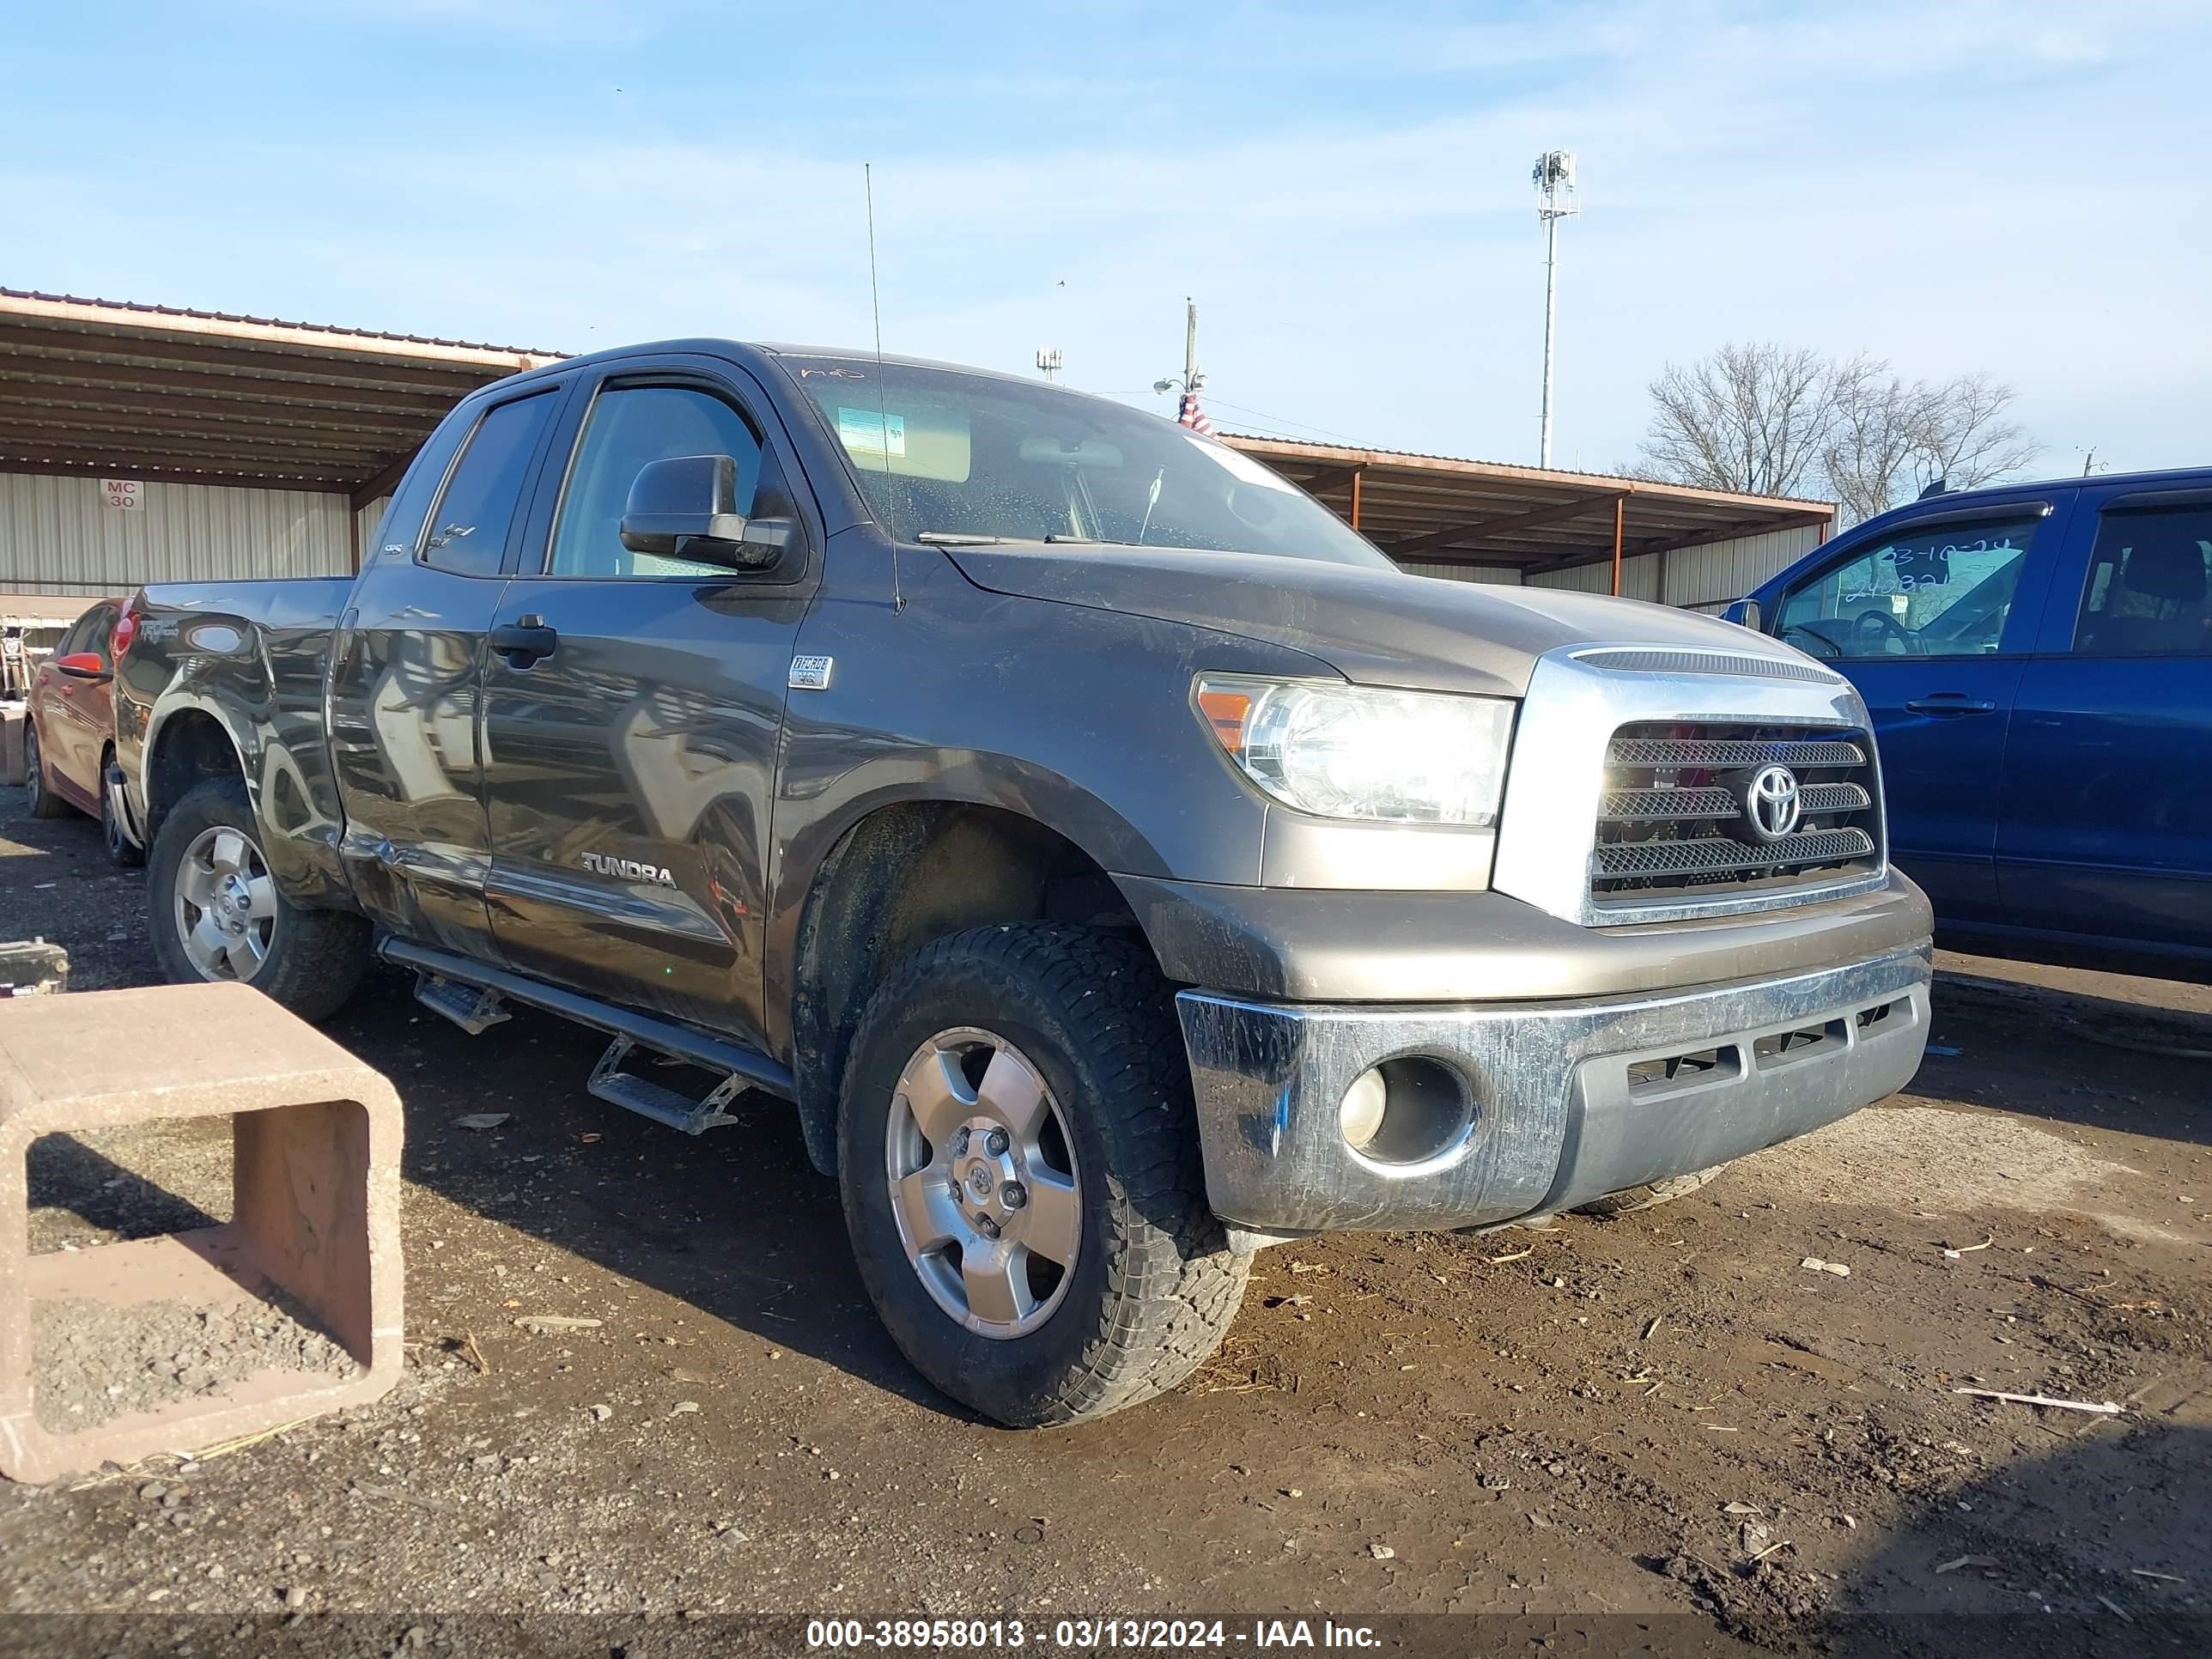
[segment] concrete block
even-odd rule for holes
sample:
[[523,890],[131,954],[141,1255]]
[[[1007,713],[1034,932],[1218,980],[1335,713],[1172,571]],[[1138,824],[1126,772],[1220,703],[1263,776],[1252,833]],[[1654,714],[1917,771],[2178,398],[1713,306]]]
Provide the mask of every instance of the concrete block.
[[70,963],[63,948],[41,939],[0,943],[0,1000],[21,995],[58,994],[66,989]]
[[0,704],[0,787],[21,787],[26,781],[25,724],[27,717],[25,705],[19,702]]
[[[400,1104],[388,1081],[320,1033],[246,986],[208,984],[14,999],[0,1004],[0,1474],[30,1483],[159,1452],[185,1452],[381,1397],[402,1368],[403,1267],[399,1228]],[[264,1366],[210,1394],[130,1409],[71,1433],[39,1418],[33,1340],[34,1304],[52,1298],[83,1298],[117,1310],[222,1310],[278,1294],[288,1299],[350,1357],[351,1375]],[[34,1256],[28,1254],[27,1152],[39,1136],[187,1117],[230,1115],[233,1127],[233,1213],[229,1222],[180,1234]]]

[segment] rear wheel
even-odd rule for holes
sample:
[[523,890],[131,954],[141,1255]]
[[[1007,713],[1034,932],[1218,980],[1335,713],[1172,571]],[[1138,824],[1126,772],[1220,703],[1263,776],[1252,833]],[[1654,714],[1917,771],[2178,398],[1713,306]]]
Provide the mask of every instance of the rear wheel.
[[865,1285],[899,1347],[927,1379],[951,1397],[1011,1427],[1050,1426],[1102,1415],[1176,1387],[1214,1351],[1240,1303],[1250,1258],[1231,1251],[1206,1202],[1188,1078],[1168,987],[1142,948],[1112,936],[1058,923],[1027,923],[974,930],[930,944],[893,973],[870,1003],[854,1041],[840,1116],[840,1164],[847,1220]]
[[34,720],[26,718],[24,733],[26,772],[24,786],[26,806],[32,817],[46,820],[58,819],[70,815],[72,808],[48,787]]
[[120,868],[136,868],[144,865],[145,850],[132,841],[124,829],[117,795],[121,775],[115,768],[112,751],[103,757],[100,794],[101,806],[100,818],[104,845],[110,860]]
[[149,915],[154,950],[167,979],[176,982],[234,981],[249,983],[303,1018],[318,1019],[335,1012],[351,995],[368,961],[369,931],[364,920],[345,912],[301,908],[276,890],[242,780],[230,777],[206,781],[186,793],[164,817],[149,854]]
[[1706,1186],[1728,1166],[1724,1164],[1678,1176],[1668,1178],[1616,1192],[1578,1207],[1577,1212],[1606,1218],[1638,1212],[1686,1196]]

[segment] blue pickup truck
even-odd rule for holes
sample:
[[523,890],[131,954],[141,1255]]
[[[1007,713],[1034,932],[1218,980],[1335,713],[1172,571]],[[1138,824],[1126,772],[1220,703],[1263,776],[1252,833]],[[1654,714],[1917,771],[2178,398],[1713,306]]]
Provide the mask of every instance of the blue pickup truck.
[[1860,690],[1878,730],[1893,856],[1932,897],[1940,926],[1960,940],[2013,955],[2126,959],[2124,964],[2195,979],[2212,974],[2212,476],[2203,469],[2029,483],[1933,495],[1863,522],[1767,583],[1729,615],[1837,667]]

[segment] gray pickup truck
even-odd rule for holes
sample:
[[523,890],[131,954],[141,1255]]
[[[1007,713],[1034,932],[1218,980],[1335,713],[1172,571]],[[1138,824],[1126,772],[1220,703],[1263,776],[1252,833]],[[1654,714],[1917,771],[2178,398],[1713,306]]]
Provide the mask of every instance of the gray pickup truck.
[[155,586],[134,601],[117,664],[118,749],[132,827],[149,844],[151,936],[171,976],[244,980],[311,1018],[342,1004],[373,955],[414,971],[422,1001],[476,1033],[526,1003],[605,1031],[592,1093],[696,1133],[750,1089],[792,1102],[812,1163],[837,1179],[862,1280],[901,1348],[948,1395],[1011,1425],[1084,1419],[1173,1387],[1219,1341],[1260,1246],[1329,1229],[1480,1229],[1579,1208],[1626,1210],[1689,1190],[1726,1161],[1830,1121],[1899,1086],[1917,1067],[1927,1029],[1930,912],[1886,858],[1879,772],[1865,709],[1848,681],[1787,647],[1725,623],[1646,605],[1410,577],[1309,497],[1239,453],[1150,416],[1036,382],[914,362],[691,340],[605,353],[515,375],[462,401],[412,462],[356,578]]

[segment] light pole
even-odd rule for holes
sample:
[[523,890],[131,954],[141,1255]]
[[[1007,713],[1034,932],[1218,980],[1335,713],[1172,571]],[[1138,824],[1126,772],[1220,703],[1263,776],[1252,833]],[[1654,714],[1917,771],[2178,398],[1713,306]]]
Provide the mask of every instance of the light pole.
[[1182,376],[1164,378],[1156,381],[1153,388],[1156,393],[1164,393],[1172,390],[1181,390],[1187,398],[1194,399],[1206,377],[1198,370],[1196,353],[1197,309],[1194,300],[1187,298],[1185,364]]
[[1531,173],[1537,195],[1537,211],[1547,237],[1547,264],[1543,370],[1539,465],[1548,467],[1551,460],[1552,416],[1556,312],[1557,240],[1559,220],[1578,215],[1575,156],[1570,150],[1550,150],[1539,157]]

